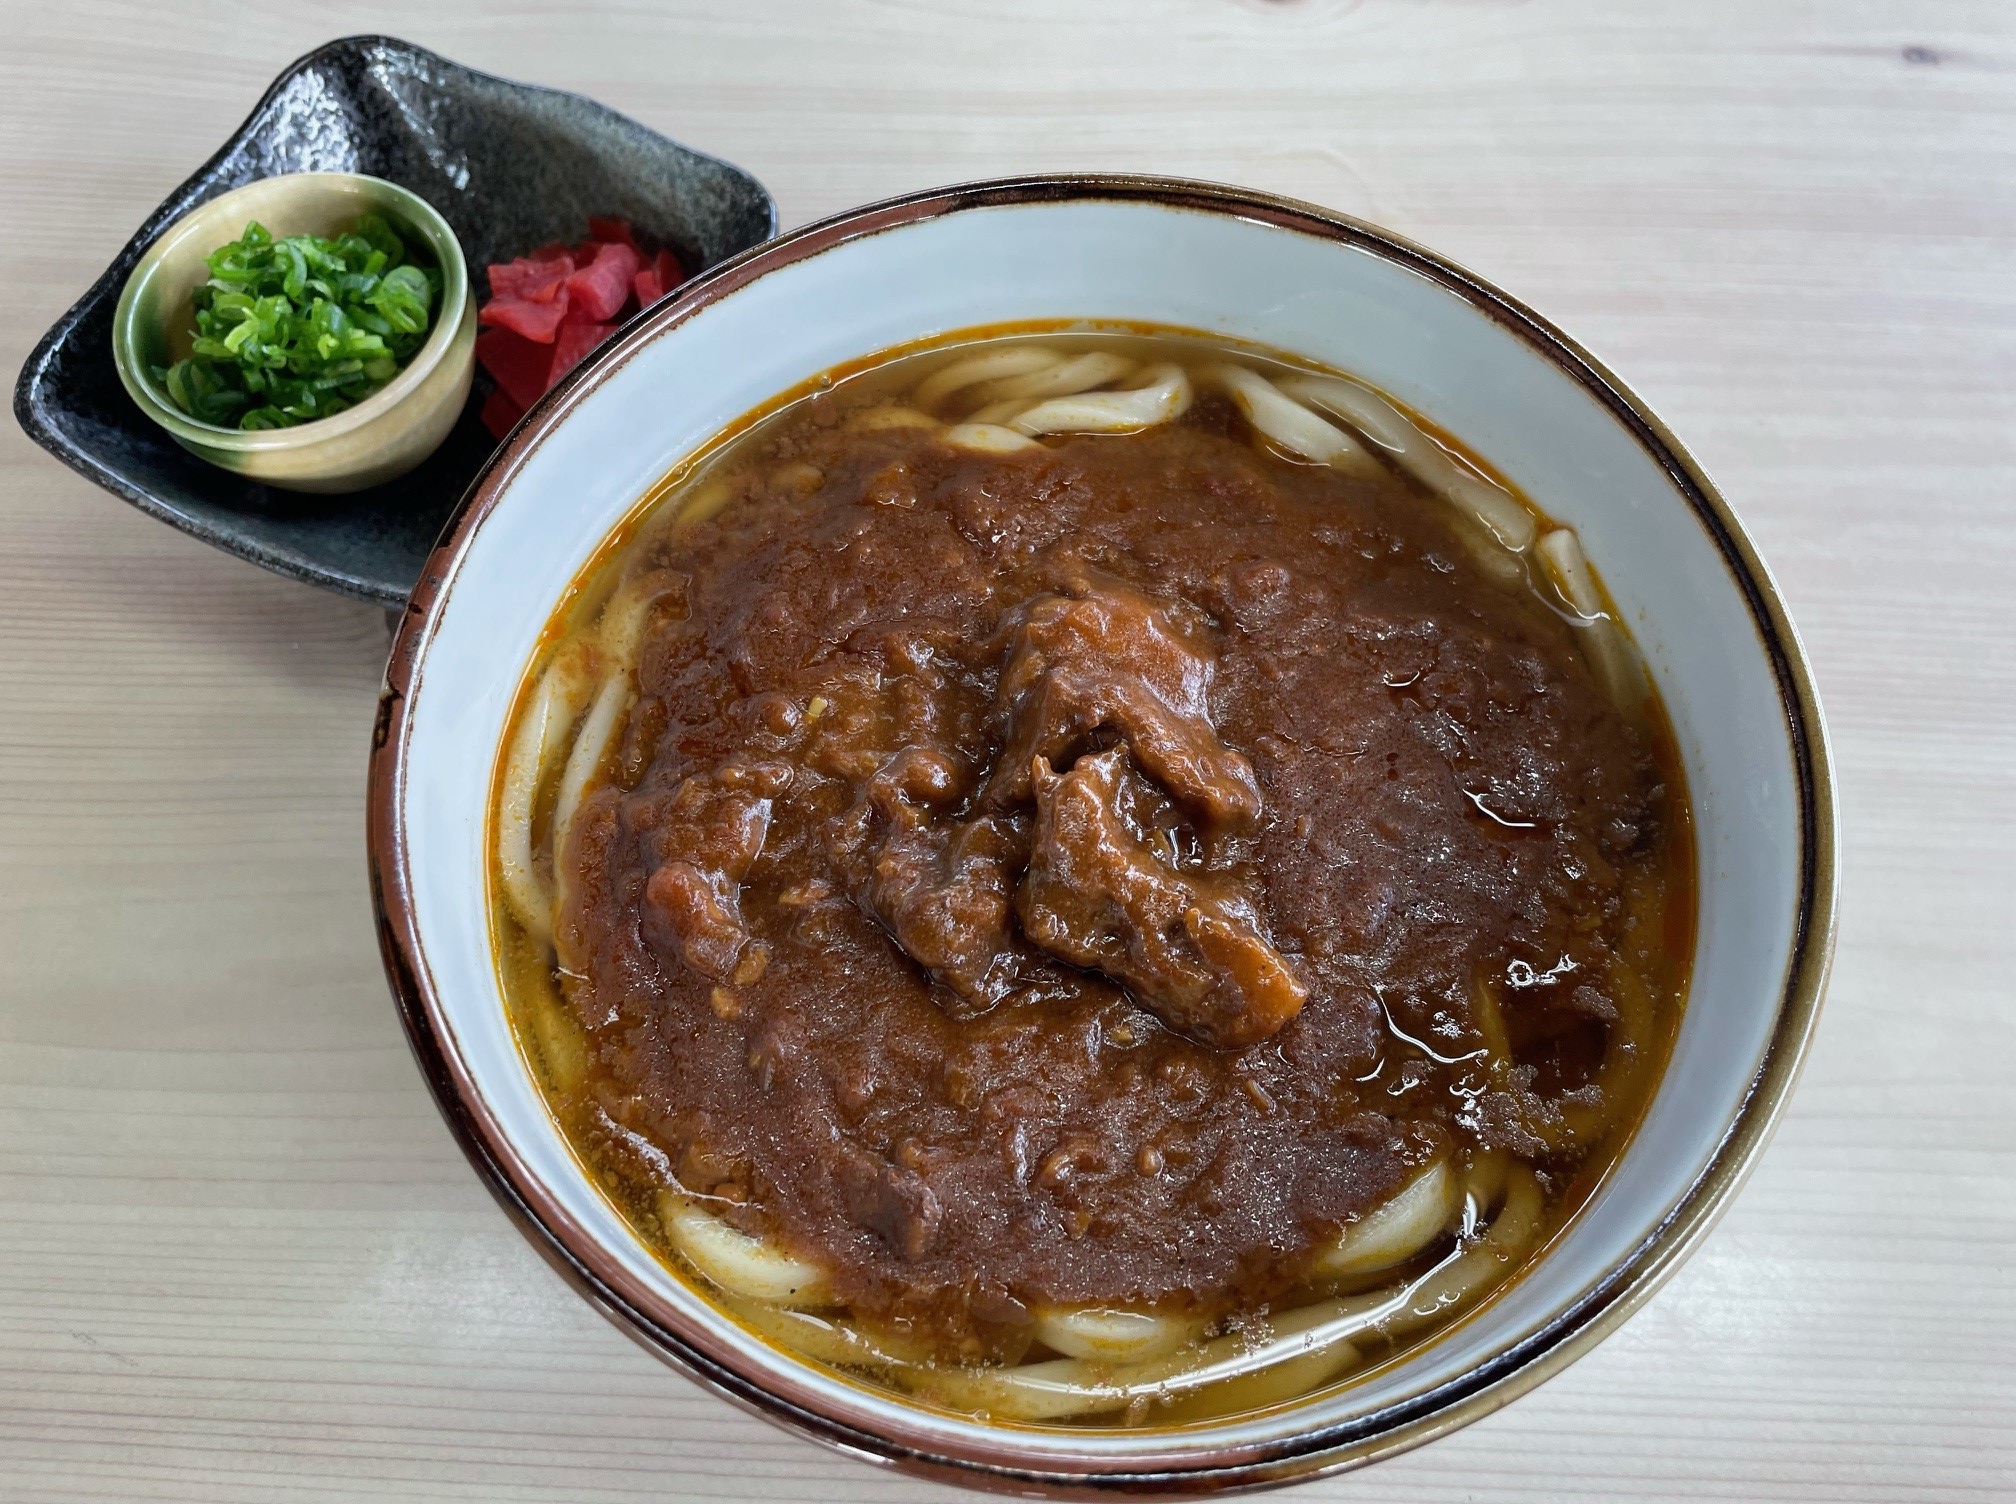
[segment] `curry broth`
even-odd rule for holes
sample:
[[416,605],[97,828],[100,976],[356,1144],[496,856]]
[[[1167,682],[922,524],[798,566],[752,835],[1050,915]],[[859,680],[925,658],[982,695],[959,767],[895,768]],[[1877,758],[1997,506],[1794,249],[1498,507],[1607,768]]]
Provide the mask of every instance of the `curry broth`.
[[[915,1244],[915,1217],[877,1209],[873,1191],[857,1204],[871,1206],[864,1219],[894,1256],[875,1255],[881,1267],[856,1270],[803,1228],[767,1223],[759,1198],[735,1199],[736,1182],[691,1186],[692,1144],[685,1176],[674,1158],[679,1148],[610,1115],[622,1089],[606,1069],[614,1033],[593,1042],[581,1022],[587,973],[557,969],[550,938],[514,915],[508,861],[492,872],[492,909],[499,966],[515,1029],[566,1137],[597,1183],[674,1271],[759,1335],[861,1381],[895,1388],[927,1403],[1020,1421],[1101,1424],[1181,1424],[1291,1401],[1339,1382],[1353,1382],[1446,1332],[1512,1279],[1568,1222],[1612,1167],[1651,1098],[1677,1029],[1694,935],[1694,855],[1691,824],[1677,750],[1649,682],[1617,744],[1633,746],[1647,774],[1642,801],[1649,834],[1626,853],[1625,870],[1608,894],[1616,912],[1594,919],[1617,976],[1631,976],[1639,1002],[1620,1004],[1614,979],[1574,1007],[1525,1008],[1517,995],[1560,991],[1563,981],[1518,958],[1490,982],[1478,981],[1470,1012],[1427,1009],[1397,1017],[1384,995],[1353,1085],[1359,1099],[1399,1087],[1403,1096],[1428,1084],[1470,1094],[1465,1107],[1505,1099],[1557,1105],[1550,1120],[1483,1122],[1475,1142],[1464,1144],[1453,1113],[1403,1121],[1429,1125],[1400,1148],[1365,1148],[1383,1167],[1354,1181],[1311,1181],[1333,1213],[1322,1226],[1335,1229],[1333,1245],[1312,1234],[1282,1254],[1277,1248],[1295,1219],[1258,1208],[1244,1226],[1258,1248],[1277,1247],[1271,1265],[1252,1274],[1226,1274],[1227,1260],[1210,1263],[1209,1289],[1192,1292],[1175,1276],[1154,1287],[1140,1273],[1141,1259],[1105,1284],[1081,1272],[1061,1275],[1044,1287],[1040,1261],[1023,1266],[1005,1304],[986,1291],[949,1317],[942,1287],[927,1298],[910,1298],[901,1288],[904,1236]],[[1202,370],[1231,356],[1244,368],[1281,383],[1315,368],[1215,339],[1181,333],[1051,328],[973,332],[921,349],[873,357],[809,382],[753,414],[654,489],[583,571],[549,624],[512,716],[521,741],[530,711],[561,719],[544,696],[565,654],[576,653],[592,676],[610,670],[593,636],[629,584],[668,560],[706,564],[709,555],[682,552],[696,546],[743,566],[759,558],[766,505],[794,524],[801,517],[830,522],[841,504],[863,507],[866,489],[821,508],[817,496],[767,496],[753,477],[782,472],[865,414],[909,410],[902,398],[950,360],[1039,341],[1065,361],[1104,351],[1136,371],[1174,360]],[[954,1030],[1022,1006],[1024,992],[1051,988],[1032,1007],[1089,1010],[1110,1030],[1112,1018],[1154,1040],[1183,1038],[1166,1058],[1234,1056],[1272,1049],[1273,1032],[1241,1043],[1230,1035],[1198,1045],[1193,1035],[1233,1020],[1232,1028],[1260,1027],[1241,1011],[1247,996],[1220,978],[1208,990],[1219,1012],[1179,1006],[1198,991],[1191,977],[1169,978],[1120,956],[1103,933],[1074,948],[1069,924],[1047,910],[1024,908],[1064,937],[1048,953],[1031,949],[1024,929],[1011,926],[1013,990],[989,1001],[984,979],[952,967],[928,926],[905,935],[906,912],[876,899],[872,872],[894,843],[885,831],[851,878],[820,868],[811,880],[854,891],[846,930],[850,945],[878,933],[892,950],[877,985],[901,988],[904,975],[915,981],[907,1019],[927,1018],[919,998],[942,1010],[961,985],[975,993],[951,1005]],[[1331,995],[1308,983],[1309,953],[1271,943],[1284,922],[1265,886],[1263,843],[1248,830],[1206,830],[1195,792],[1189,805],[1141,768],[1149,758],[1128,737],[1099,731],[1074,752],[1076,767],[1106,761],[1127,798],[1146,811],[1129,827],[1141,841],[1162,840],[1172,854],[1155,871],[1179,885],[1179,898],[1201,914],[1213,902],[1224,926],[1252,920],[1248,957],[1266,948],[1292,972],[1294,985],[1274,997],[1292,1030],[1298,1008],[1323,1006]],[[1555,641],[1531,611],[1533,601],[1574,626],[1562,641],[1574,642],[1588,613],[1527,551],[1519,555],[1516,576],[1491,557],[1489,528],[1464,518],[1434,515],[1395,553],[1431,554],[1473,594],[1494,590],[1526,602],[1506,620],[1544,646]],[[1231,446],[1252,443],[1262,451],[1254,469],[1282,486],[1304,485],[1306,502],[1328,481],[1307,464],[1285,464],[1282,445],[1246,417],[1235,393],[1199,397],[1170,432],[1192,448],[1156,458],[1182,470],[1236,463]],[[709,1210],[727,1231],[808,1268],[836,1259],[842,1290],[823,1292],[815,1302],[760,1298],[726,1289],[690,1237],[696,1212]],[[1027,638],[1030,600],[1057,601],[1061,620],[1089,600],[1120,614],[1165,610],[1154,589],[1163,579],[1153,560],[1135,560],[1134,579],[1108,578],[1102,571],[1016,583],[1001,617],[1024,613],[1018,630]],[[1449,1165],[1448,1213],[1432,1238],[1403,1257],[1360,1269],[1339,1252],[1409,1192],[1421,1200],[1426,1165]],[[593,760],[591,785],[578,806],[608,824],[611,802],[634,795],[664,748],[637,734],[632,709],[623,747]],[[1163,1331],[1187,1334],[1176,1352],[1074,1347],[1087,1333],[1057,1315],[1131,1309]],[[908,422],[858,430],[876,466],[929,469],[949,420],[967,416],[956,412],[933,417],[936,428]],[[1417,528],[1396,506],[1434,512],[1445,499],[1399,471],[1362,480],[1370,501],[1353,490],[1349,504],[1371,506],[1369,527]],[[533,780],[526,801],[528,850],[550,863],[552,831],[568,778],[558,767],[562,757]],[[1288,1342],[1299,1314],[1310,1311],[1329,1323],[1311,1330],[1346,1332],[1323,1350],[1329,1361],[1264,1361],[1269,1341]],[[1117,438],[1043,438],[1051,453],[1085,456],[1070,485],[1101,479],[1102,447],[1154,442],[1149,433]],[[719,997],[762,985],[769,960],[744,984],[733,980],[751,968],[737,961],[707,980],[704,995],[721,1026],[735,1021]],[[1499,478],[1445,434],[1406,414],[1420,432],[1461,467],[1467,480],[1509,490]],[[936,808],[914,824],[940,827],[981,807],[986,775],[962,767],[961,805]],[[1584,647],[1580,660],[1559,652],[1550,669],[1586,699],[1591,679],[1602,677],[1601,655]],[[1529,1181],[1533,1213],[1518,1245],[1493,1246],[1494,1230],[1513,1221],[1513,1190]],[[1476,812],[1508,848],[1524,840],[1521,823],[1471,793]],[[1223,609],[1197,612],[1178,627],[1157,626],[1164,636],[1223,637]],[[966,744],[990,747],[1002,740],[995,710],[968,715]],[[1467,1283],[1440,1320],[1420,1320],[1416,1309],[1460,1276]],[[1056,464],[1048,457],[1013,448],[969,468],[968,481],[991,465]],[[1033,825],[1026,794],[1003,796],[1003,823]],[[509,811],[510,756],[499,760],[492,811]],[[596,713],[584,696],[564,717],[577,742]],[[1636,1038],[1617,1064],[1608,1040],[1635,1015]],[[1169,1154],[1139,1155],[1138,1174],[1161,1179]],[[1364,1303],[1396,1289],[1398,1304],[1368,1322]],[[980,704],[983,675],[944,690],[951,700],[970,690]],[[698,774],[673,754],[666,771],[688,782]],[[1263,804],[1279,792],[1269,776],[1254,776]],[[1173,1230],[1208,1226],[1217,1213],[1199,1213]],[[1137,533],[1150,556],[1160,547],[1154,528]],[[813,693],[796,701],[799,720],[825,695]],[[1012,830],[1006,845],[1021,854],[1032,837]],[[976,1248],[954,1243],[950,1260],[974,1259]],[[657,947],[677,967],[677,936]],[[1610,1100],[1581,1101],[1601,1079]],[[1228,733],[1220,750],[1250,762]],[[1291,418],[1285,431],[1293,443],[1310,442]],[[1549,526],[1538,509],[1519,497],[1541,532]],[[1139,994],[1160,988],[1159,1003],[1143,1009]],[[1078,1237],[1092,1236],[1102,1211],[1094,1210]],[[563,861],[579,856],[586,835],[560,853]],[[1382,688],[1405,697],[1411,686],[1387,683]],[[779,948],[767,931],[762,941],[767,956]],[[1261,1083],[1253,1101],[1268,1101],[1271,1088]],[[901,797],[884,801],[910,819]],[[1613,612],[1611,643],[1624,641]],[[1050,773],[1060,790],[1073,773]],[[855,809],[874,802],[856,790]],[[918,1150],[927,1168],[935,1145]],[[1271,1176],[1281,1161],[1259,1161]]]

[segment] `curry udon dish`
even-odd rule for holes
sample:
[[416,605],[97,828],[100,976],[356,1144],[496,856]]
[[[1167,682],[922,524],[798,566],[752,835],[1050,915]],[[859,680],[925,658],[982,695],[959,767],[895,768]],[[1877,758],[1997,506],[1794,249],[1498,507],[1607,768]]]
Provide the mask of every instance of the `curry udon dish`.
[[1684,790],[1654,690],[1578,544],[1460,447],[1365,384],[1279,356],[1171,331],[1001,333],[888,354],[786,394],[673,475],[596,556],[542,639],[501,752],[493,812],[496,939],[513,1020],[557,1121],[591,1176],[677,1274],[760,1338],[858,1381],[996,1422],[1173,1425],[1277,1405],[1365,1374],[1445,1331],[1517,1275],[1614,1163],[1655,1086],[1679,1017],[1693,932],[1693,858]]

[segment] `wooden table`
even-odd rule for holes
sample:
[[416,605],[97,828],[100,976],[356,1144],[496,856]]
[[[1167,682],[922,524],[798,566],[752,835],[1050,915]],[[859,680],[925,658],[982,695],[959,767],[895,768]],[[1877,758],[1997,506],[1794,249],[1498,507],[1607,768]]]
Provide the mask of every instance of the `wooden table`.
[[[1305,1487],[1305,1499],[1871,1500],[2016,1498],[2016,883],[2016,629],[2016,9],[2005,0],[1692,0],[1677,6],[1598,0],[1107,0],[847,0],[561,6],[440,0],[286,6],[7,0],[0,63],[0,352],[9,371],[163,194],[214,147],[285,61],[338,31],[389,30],[485,69],[580,90],[750,168],[775,190],[787,225],[897,190],[1023,169],[1122,167],[1252,183],[1366,215],[1451,254],[1557,317],[1637,386],[1702,458],[1750,525],[1806,636],[1836,740],[1846,863],[1836,983],[1806,1078],[1770,1154],[1729,1218],[1675,1281],[1598,1353],[1493,1419],[1378,1469]],[[836,1458],[714,1400],[649,1357],[565,1288],[509,1226],[450,1142],[410,1060],[379,971],[361,859],[364,752],[386,639],[382,612],[264,575],[150,521],[60,468],[7,424],[0,459],[0,1500],[915,1500],[957,1495]]]

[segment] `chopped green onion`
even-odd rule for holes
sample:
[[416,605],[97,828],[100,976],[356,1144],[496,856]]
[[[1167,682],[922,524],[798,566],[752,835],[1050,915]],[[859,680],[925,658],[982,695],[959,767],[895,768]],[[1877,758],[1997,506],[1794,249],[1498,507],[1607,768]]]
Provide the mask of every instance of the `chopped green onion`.
[[276,239],[255,220],[239,239],[210,253],[208,280],[194,292],[195,328],[190,357],[153,373],[180,409],[198,421],[250,430],[286,427],[344,411],[384,387],[424,344],[442,288],[438,270],[410,261],[404,241],[381,216],[365,213],[350,231],[334,238],[301,235]]

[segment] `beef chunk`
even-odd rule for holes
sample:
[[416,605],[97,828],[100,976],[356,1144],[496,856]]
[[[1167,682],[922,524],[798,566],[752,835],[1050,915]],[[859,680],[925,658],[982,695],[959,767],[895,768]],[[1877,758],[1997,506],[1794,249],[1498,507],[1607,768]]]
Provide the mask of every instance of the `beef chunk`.
[[676,787],[644,841],[656,856],[645,890],[645,922],[649,936],[674,952],[687,967],[719,983],[731,980],[750,937],[740,907],[740,886],[763,850],[771,819],[773,800],[789,786],[792,772],[786,763],[735,759],[710,773],[689,776]]
[[1082,570],[1074,572],[1071,595],[1043,594],[1026,604],[1012,633],[998,692],[1006,725],[1005,745],[988,795],[995,804],[1014,804],[1030,797],[1032,761],[1041,757],[1060,767],[1102,729],[1125,738],[1136,763],[1209,826],[1249,826],[1259,814],[1260,797],[1251,762],[1222,743],[1210,719],[1209,696],[1215,663],[1196,626],[1128,585]]
[[1030,867],[1017,899],[1022,924],[1030,939],[1048,952],[1121,981],[1170,1028],[1202,1042],[1230,1049],[1250,1045],[1273,1035],[1300,1010],[1308,990],[1269,940],[1251,899],[1228,883],[1178,871],[1164,863],[1125,817],[1131,771],[1123,750],[1116,748],[1080,759],[1067,773],[1057,774],[1040,756],[1035,762],[1036,825]]
[[996,814],[959,822],[934,815],[930,806],[947,804],[957,796],[957,776],[949,759],[925,748],[910,748],[897,755],[866,786],[843,836],[855,900],[887,929],[897,946],[952,994],[954,1016],[972,1017],[1000,1003],[1016,987],[1021,969],[1011,933],[1011,892],[1027,846],[1014,820]]

